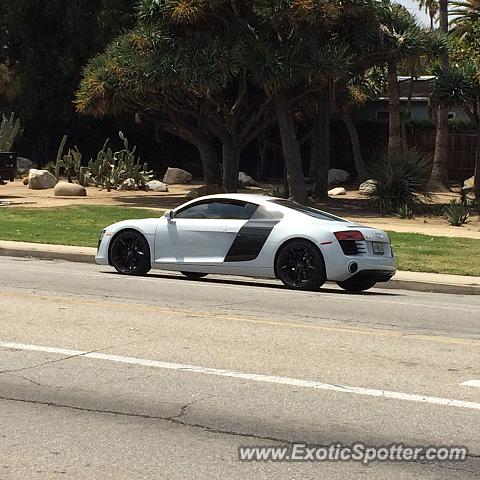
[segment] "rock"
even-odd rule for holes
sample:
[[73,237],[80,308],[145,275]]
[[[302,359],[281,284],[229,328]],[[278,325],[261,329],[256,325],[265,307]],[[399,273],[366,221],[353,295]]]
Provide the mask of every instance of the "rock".
[[203,196],[216,194],[225,193],[225,191],[221,185],[205,185],[201,187],[194,189],[187,193],[186,198],[188,200],[192,200]]
[[346,192],[345,188],[341,187],[338,187],[328,191],[328,195],[333,196],[346,195],[347,192]]
[[22,181],[24,186],[25,185],[27,186],[29,182],[29,180],[28,176],[26,177],[24,177]]
[[359,187],[359,193],[363,195],[367,195],[372,194],[376,190],[377,184],[377,180],[371,179],[369,179],[362,183]]
[[339,185],[346,182],[350,177],[349,173],[343,170],[339,169],[330,169],[328,175],[328,185]]
[[128,178],[120,185],[119,189],[121,190],[132,191],[136,191],[138,190],[138,186],[134,179],[132,178]]
[[31,189],[37,190],[54,188],[57,183],[57,180],[55,176],[46,170],[30,169],[29,173],[28,182],[28,188]]
[[244,172],[239,172],[238,181],[240,185],[245,186],[257,186],[257,184],[252,177],[247,174]]
[[189,183],[192,179],[192,174],[187,171],[177,168],[173,168],[169,167],[163,178],[163,182],[169,185],[174,184],[185,184]]
[[17,157],[17,173],[21,175],[28,173],[30,169],[38,167],[35,163],[28,159],[23,157]]
[[87,196],[87,192],[85,187],[77,184],[65,182],[59,182],[54,188],[54,196]]
[[474,176],[472,176],[472,177],[464,181],[463,189],[473,189],[474,187]]
[[147,191],[162,192],[168,192],[168,186],[164,183],[157,180],[153,180],[148,182],[147,182],[145,186]]

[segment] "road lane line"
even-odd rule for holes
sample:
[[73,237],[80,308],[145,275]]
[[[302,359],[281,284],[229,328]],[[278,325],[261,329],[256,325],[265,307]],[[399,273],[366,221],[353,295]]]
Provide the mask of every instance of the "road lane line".
[[[232,316],[225,313],[216,313],[208,311],[182,309],[173,307],[160,307],[150,304],[119,302],[112,302],[89,300],[75,296],[53,296],[46,292],[39,294],[19,292],[0,292],[0,297],[7,297],[11,296],[24,298],[28,297],[42,300],[66,303],[76,305],[98,306],[104,308],[129,309],[150,311],[177,316],[185,316],[203,319],[210,321],[214,320],[256,324],[276,327],[305,329],[365,336],[393,338],[403,340],[412,340],[443,344],[463,345],[478,348],[479,339],[466,339],[444,336],[432,336],[396,330],[372,329],[373,330],[348,328],[337,326],[330,326],[284,321],[262,320],[252,316]],[[317,320],[331,320],[333,319],[318,317]],[[205,308],[210,307],[205,304]]]
[[338,384],[331,384],[308,380],[260,374],[246,373],[222,369],[166,362],[155,360],[101,353],[25,344],[8,342],[2,342],[0,347],[5,349],[51,353],[80,358],[89,358],[125,364],[130,364],[169,370],[179,371],[258,382],[291,386],[320,390],[330,391],[338,393],[345,393],[389,399],[468,409],[480,410],[480,403],[467,401],[384,390]]
[[470,381],[466,381],[460,384],[463,386],[467,386],[480,388],[480,380],[468,380]]

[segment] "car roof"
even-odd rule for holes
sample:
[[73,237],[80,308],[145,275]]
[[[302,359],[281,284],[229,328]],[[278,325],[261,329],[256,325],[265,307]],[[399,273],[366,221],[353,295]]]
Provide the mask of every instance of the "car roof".
[[258,194],[236,193],[227,193],[223,194],[217,194],[205,196],[200,197],[194,200],[202,200],[217,199],[236,200],[248,202],[255,203],[259,205],[263,204],[268,201],[274,200],[276,197],[265,195]]

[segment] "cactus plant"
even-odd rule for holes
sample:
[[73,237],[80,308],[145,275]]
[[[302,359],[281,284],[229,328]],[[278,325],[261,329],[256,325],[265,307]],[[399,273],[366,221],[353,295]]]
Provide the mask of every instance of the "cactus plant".
[[75,175],[78,179],[80,184],[85,184],[85,178],[84,171],[82,171],[81,163],[82,155],[77,146],[76,145],[73,149],[69,148],[67,155],[63,155],[68,136],[64,135],[60,144],[57,154],[55,168],[55,176],[59,178],[62,169],[64,170],[69,183],[73,183],[72,176]]
[[143,187],[152,177],[152,172],[148,170],[148,163],[140,164],[140,157],[136,158],[136,147],[130,150],[129,143],[123,132],[119,132],[119,137],[123,143],[123,149],[113,153],[112,149],[108,146],[109,140],[106,141],[102,149],[97,155],[97,159],[89,161],[88,171],[96,185],[111,191],[112,188],[117,189],[129,178],[133,178],[138,186]]
[[20,119],[15,119],[15,115],[16,114],[12,113],[9,118],[2,114],[2,121],[0,125],[0,151],[5,152],[10,152],[14,142],[20,130]]

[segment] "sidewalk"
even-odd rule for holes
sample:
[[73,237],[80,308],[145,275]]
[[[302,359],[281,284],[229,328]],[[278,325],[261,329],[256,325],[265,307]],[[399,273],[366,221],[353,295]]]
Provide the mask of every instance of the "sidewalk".
[[[480,277],[412,272],[398,271],[394,278],[386,284],[381,283],[377,284],[377,288],[411,290],[425,292],[470,295],[480,295]],[[95,263],[96,248],[19,242],[7,241],[0,241],[0,256],[31,257],[45,259],[55,259],[75,262],[90,263]]]

